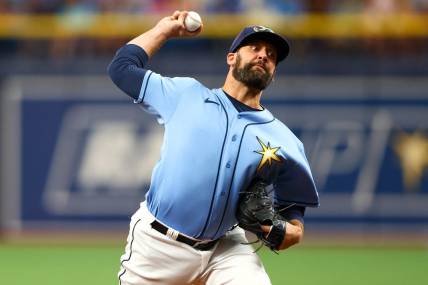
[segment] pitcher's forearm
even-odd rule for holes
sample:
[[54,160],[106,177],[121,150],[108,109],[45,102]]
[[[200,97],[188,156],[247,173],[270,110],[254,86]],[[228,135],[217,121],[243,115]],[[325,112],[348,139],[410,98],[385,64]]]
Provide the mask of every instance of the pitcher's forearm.
[[286,223],[286,235],[282,244],[281,245],[279,249],[282,250],[292,246],[300,242],[303,238],[304,231],[304,227],[302,223],[300,221],[296,220],[292,220]]
[[155,26],[155,27],[135,38],[128,42],[128,44],[134,44],[139,46],[146,52],[150,59],[163,45],[168,39],[168,37],[159,27]]

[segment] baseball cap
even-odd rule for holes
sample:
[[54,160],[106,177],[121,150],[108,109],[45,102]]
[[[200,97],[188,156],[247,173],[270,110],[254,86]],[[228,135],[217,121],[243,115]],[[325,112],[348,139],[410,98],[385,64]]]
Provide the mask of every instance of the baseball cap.
[[234,52],[248,41],[252,39],[260,39],[265,40],[272,43],[277,49],[278,54],[277,59],[277,63],[283,60],[288,56],[290,48],[288,42],[285,38],[280,35],[276,33],[271,29],[263,26],[247,26],[236,36],[229,50],[232,54]]

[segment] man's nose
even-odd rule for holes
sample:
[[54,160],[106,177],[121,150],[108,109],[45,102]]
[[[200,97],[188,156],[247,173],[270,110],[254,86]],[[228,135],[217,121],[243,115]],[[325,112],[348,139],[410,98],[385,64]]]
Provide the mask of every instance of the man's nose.
[[260,60],[267,61],[267,53],[265,49],[261,49],[258,54],[258,59]]

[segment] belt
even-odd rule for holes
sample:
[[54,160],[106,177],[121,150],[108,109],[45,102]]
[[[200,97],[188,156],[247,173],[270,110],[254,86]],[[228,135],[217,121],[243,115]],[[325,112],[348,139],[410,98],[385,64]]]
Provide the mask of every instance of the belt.
[[[199,241],[191,239],[167,227],[156,220],[154,220],[151,224],[152,228],[161,233],[165,235],[170,237],[175,240],[186,244],[198,250],[202,251],[206,251],[212,249],[218,241],[218,239],[216,240],[206,242],[204,241]],[[176,233],[174,234],[169,234],[171,233]]]

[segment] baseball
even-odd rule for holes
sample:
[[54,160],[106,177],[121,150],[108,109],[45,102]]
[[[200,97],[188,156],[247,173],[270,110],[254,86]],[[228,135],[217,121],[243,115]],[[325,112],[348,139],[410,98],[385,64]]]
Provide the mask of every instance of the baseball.
[[189,11],[187,15],[184,22],[185,28],[188,30],[186,31],[192,32],[196,31],[201,26],[202,22],[200,15],[196,12],[192,11]]

